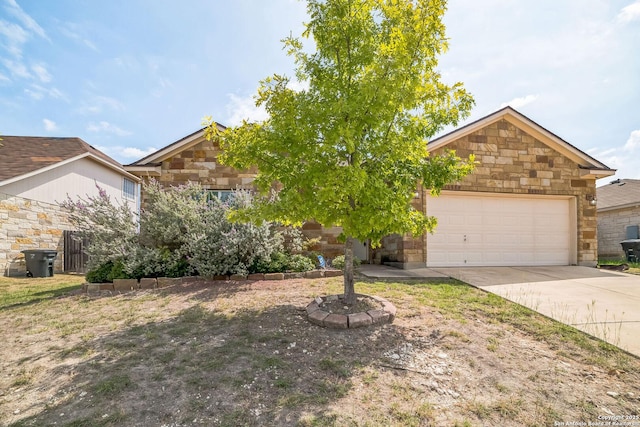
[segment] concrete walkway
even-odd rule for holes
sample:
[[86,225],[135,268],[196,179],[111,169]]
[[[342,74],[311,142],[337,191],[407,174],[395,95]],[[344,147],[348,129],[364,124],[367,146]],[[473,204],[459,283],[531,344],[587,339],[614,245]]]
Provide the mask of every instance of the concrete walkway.
[[426,279],[453,278],[498,295],[602,339],[640,357],[640,276],[586,267],[566,266],[538,267],[478,267],[402,270],[384,266],[362,265],[361,272],[364,276],[376,279]]

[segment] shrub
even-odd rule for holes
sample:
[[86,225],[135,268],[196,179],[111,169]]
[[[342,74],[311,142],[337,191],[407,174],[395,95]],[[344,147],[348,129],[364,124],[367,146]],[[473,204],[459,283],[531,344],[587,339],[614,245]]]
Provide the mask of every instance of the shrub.
[[[331,265],[335,268],[340,269],[344,269],[345,265],[345,259],[344,255],[339,255],[332,260]],[[353,267],[357,267],[361,264],[361,260],[358,258],[354,256],[353,261]]]
[[312,270],[315,268],[315,263],[309,258],[300,254],[286,254],[282,252],[275,252],[267,259],[259,259],[253,264],[249,270],[252,273],[263,273],[286,272],[302,272]]
[[301,272],[313,270],[315,267],[315,262],[309,258],[303,255],[297,254],[292,254],[288,260],[288,265],[287,271],[297,272]]
[[88,266],[90,270],[94,270],[110,261],[122,259],[130,254],[138,244],[136,217],[127,204],[119,205],[113,204],[105,190],[98,186],[98,195],[74,201],[70,198],[59,204],[69,212],[69,220],[76,228],[81,236],[88,238],[90,243],[85,250],[89,257]]
[[113,261],[107,261],[107,262],[93,269],[90,269],[86,274],[85,278],[87,282],[92,283],[104,283],[109,281],[108,278],[110,272],[113,266]]
[[201,275],[209,277],[228,274],[247,274],[253,265],[262,259],[270,259],[272,254],[282,250],[282,236],[271,223],[264,222],[260,224],[231,222],[226,218],[230,208],[245,206],[251,203],[251,198],[248,192],[238,191],[229,203],[224,203],[216,199],[211,200],[205,205],[201,207],[200,218],[201,223],[189,236],[187,247],[189,255],[189,262]]

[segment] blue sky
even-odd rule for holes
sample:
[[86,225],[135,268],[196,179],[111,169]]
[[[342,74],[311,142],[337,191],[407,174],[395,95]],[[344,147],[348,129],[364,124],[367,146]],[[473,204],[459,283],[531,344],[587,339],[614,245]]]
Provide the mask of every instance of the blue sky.
[[[78,136],[126,165],[199,129],[203,117],[209,115],[225,125],[238,124],[242,118],[259,119],[264,114],[254,108],[252,98],[259,80],[277,72],[293,76],[293,62],[284,54],[280,40],[289,34],[300,35],[306,16],[304,3],[294,0],[112,0],[108,1],[72,0],[0,0],[0,133],[5,135]],[[617,178],[640,178],[640,0],[451,0],[445,20],[451,48],[440,60],[440,69],[445,82],[463,81],[477,102],[470,120],[480,118],[508,104],[572,144],[618,171]]]

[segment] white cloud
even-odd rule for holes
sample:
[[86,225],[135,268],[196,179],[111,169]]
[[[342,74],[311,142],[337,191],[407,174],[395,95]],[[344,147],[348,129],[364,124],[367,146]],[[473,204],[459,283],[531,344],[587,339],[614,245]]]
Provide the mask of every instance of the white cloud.
[[122,112],[126,110],[125,106],[121,102],[114,98],[105,96],[92,96],[89,100],[85,101],[82,105],[78,110],[80,114],[98,114],[102,113],[107,110],[118,112]]
[[638,148],[640,148],[640,130],[636,130],[632,131],[629,137],[624,146],[624,150],[627,151],[634,151]]
[[157,151],[157,149],[152,147],[143,150],[139,148],[133,147],[111,146],[98,146],[97,148],[101,151],[110,156],[115,158],[126,159],[140,159],[145,157],[152,153]]
[[43,28],[17,4],[15,0],[5,0],[5,9],[22,23],[22,25],[32,32],[43,38],[49,40]]
[[0,74],[0,82],[4,81],[9,82],[11,81],[8,77],[1,73]]
[[61,25],[59,29],[62,34],[79,44],[83,45],[94,51],[98,52],[99,50],[94,43],[82,34],[80,33],[85,33],[82,27],[77,24],[71,23],[67,23],[62,26]]
[[55,131],[59,128],[57,128],[57,124],[53,121],[45,118],[44,120],[43,118],[43,123],[46,131]]
[[35,74],[41,82],[46,83],[50,81],[51,81],[52,77],[51,76],[47,70],[44,65],[38,64],[31,66],[31,69]]
[[507,106],[511,106],[512,108],[517,109],[534,102],[538,99],[539,95],[527,95],[523,97],[518,97],[511,100],[507,102],[502,103],[499,108],[503,108]]
[[41,91],[36,91],[29,89],[25,89],[24,92],[33,99],[36,100],[40,100],[44,98],[44,93]]
[[589,150],[589,154],[601,161],[610,168],[617,170],[616,174],[611,180],[616,178],[627,179],[640,179],[640,156],[636,155],[629,155],[640,149],[640,129],[631,131],[628,139],[625,144],[617,147],[613,147]]
[[127,136],[133,134],[130,132],[122,129],[114,125],[113,125],[106,121],[101,121],[97,123],[92,122],[87,125],[87,131],[97,133],[109,133],[114,134],[118,136]]
[[0,20],[0,36],[4,36],[7,40],[5,45],[7,49],[12,56],[20,58],[22,55],[22,45],[28,40],[28,33],[20,26],[16,24],[2,20]]
[[3,59],[3,64],[11,73],[14,77],[23,78],[31,78],[32,76],[25,65],[21,62],[17,62],[9,59]]
[[28,88],[23,91],[27,94],[34,99],[39,100],[43,99],[46,95],[52,98],[61,100],[68,101],[67,96],[57,88],[47,88],[36,84],[32,84],[30,89]]
[[640,20],[640,0],[636,0],[635,2],[623,8],[620,12],[617,17],[620,22],[627,23],[636,20]]
[[257,107],[255,104],[254,96],[241,97],[234,94],[229,94],[230,102],[227,104],[226,109],[228,113],[227,124],[231,126],[236,126],[241,124],[244,119],[250,122],[257,122],[265,120],[269,117],[268,113],[263,106]]

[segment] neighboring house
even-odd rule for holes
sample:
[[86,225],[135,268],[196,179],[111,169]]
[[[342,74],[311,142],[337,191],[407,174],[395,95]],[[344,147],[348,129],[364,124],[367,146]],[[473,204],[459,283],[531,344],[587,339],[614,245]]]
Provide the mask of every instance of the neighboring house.
[[[384,238],[381,247],[370,251],[363,243],[356,248],[357,255],[373,263],[383,262],[405,268],[458,266],[583,265],[595,266],[597,262],[596,211],[596,179],[611,176],[616,172],[513,109],[507,107],[430,142],[428,146],[433,155],[453,148],[461,158],[474,153],[478,163],[474,172],[460,181],[445,188],[439,197],[430,197],[428,189],[419,188],[414,203],[416,207],[438,218],[438,226],[434,233],[417,238],[395,235]],[[204,130],[200,130],[128,166],[126,170],[144,179],[154,178],[166,186],[195,181],[222,196],[238,187],[250,187],[256,170],[237,171],[219,164],[217,159],[220,149],[216,143],[204,140]],[[320,250],[330,257],[342,252],[342,247],[338,242],[339,228],[324,229],[311,221],[302,228],[309,237],[321,237]]]
[[63,231],[73,229],[67,220],[67,214],[59,205],[68,195],[74,199],[98,194],[98,186],[108,194],[113,202],[130,204],[133,212],[137,211],[139,195],[139,178],[125,171],[122,165],[78,138],[2,136],[0,142],[0,158],[2,162],[0,168],[0,273],[7,275],[25,274],[23,250],[32,249],[54,249],[59,252],[53,267],[55,272],[62,272],[64,255]]
[[627,227],[634,229],[640,225],[640,180],[626,179],[618,179],[597,189],[598,239],[598,254],[600,258],[625,258],[620,242],[633,236],[627,237]]

